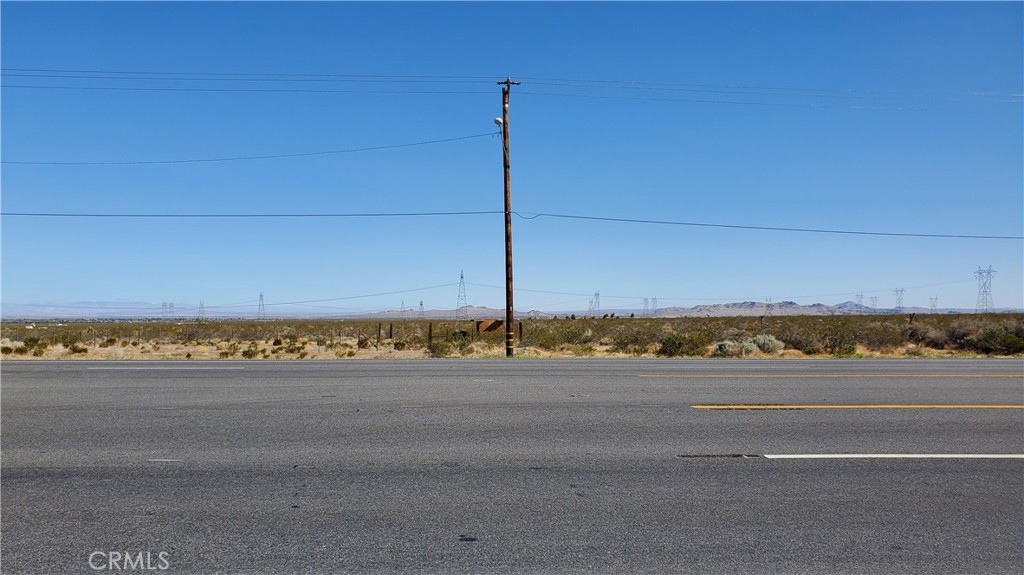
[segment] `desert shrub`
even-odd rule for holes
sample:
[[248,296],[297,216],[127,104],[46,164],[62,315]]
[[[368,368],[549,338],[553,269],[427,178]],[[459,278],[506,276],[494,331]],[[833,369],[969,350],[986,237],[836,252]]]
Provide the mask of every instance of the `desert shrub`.
[[[73,343],[68,349],[73,354],[83,354],[88,352],[88,348],[83,345],[77,343]],[[38,355],[40,356],[43,354],[41,353]]]
[[740,355],[740,346],[737,342],[726,340],[728,341],[715,342],[713,354],[716,357],[734,357]]
[[393,346],[394,350],[399,351],[406,349],[407,345],[406,341],[401,340],[397,340],[393,342]]
[[371,344],[370,339],[364,335],[359,335],[357,341],[357,349],[368,349]]
[[107,348],[116,345],[117,339],[113,337],[109,337],[102,341],[99,345],[100,348]]
[[282,346],[283,342],[281,338],[279,337],[275,337],[272,341],[272,345],[276,347]]
[[981,324],[975,319],[958,319],[950,324],[947,330],[947,334],[948,340],[954,347],[962,349],[970,349],[971,340],[981,333]]
[[30,352],[31,348],[25,345],[22,345],[15,348],[14,348],[13,352],[16,354],[20,355],[24,355]]
[[65,347],[70,349],[73,345],[81,341],[81,334],[76,331],[62,330],[53,335],[51,343],[63,345]]
[[45,346],[39,337],[29,336],[30,337],[25,337],[23,341],[23,345],[28,348],[33,348],[38,346],[42,344]]
[[594,330],[587,326],[597,322],[577,321],[548,322],[544,321],[532,321],[528,323],[521,339],[521,345],[536,347],[548,350],[556,350],[561,349],[563,345],[577,345],[590,343],[595,340]]
[[0,352],[4,355],[10,354],[14,352],[14,348],[10,346],[4,346],[0,347]]
[[704,354],[708,345],[712,344],[712,338],[706,332],[700,331],[695,332],[681,333],[674,333],[666,335],[661,338],[660,345],[657,354],[661,356],[673,357],[684,356],[700,356]]
[[840,323],[831,324],[826,328],[822,343],[824,350],[832,355],[841,356],[853,355],[856,351],[856,338],[854,333],[845,322]]
[[596,349],[593,344],[588,343],[584,344],[575,344],[566,346],[566,350],[571,352],[575,356],[591,357],[595,355]]
[[611,348],[616,351],[637,354],[642,354],[646,352],[648,348],[658,342],[659,333],[654,329],[645,325],[637,325],[628,323],[613,334],[611,340]]
[[452,351],[452,347],[449,343],[439,339],[434,339],[428,346],[427,351],[430,357],[440,358],[449,356]]
[[246,359],[253,359],[260,354],[260,350],[255,347],[249,347],[241,352],[242,357]]
[[752,340],[753,344],[764,353],[780,353],[786,345],[770,334],[757,334]]
[[739,342],[727,340],[715,343],[714,348],[713,355],[717,357],[743,357],[755,354],[759,348],[751,341]]
[[994,324],[983,327],[978,334],[969,338],[966,343],[967,348],[976,351],[987,354],[1004,355],[1011,355],[1024,352],[1024,339],[1019,335],[1008,324]]
[[299,353],[298,358],[299,359],[303,359],[307,357],[308,356],[308,352],[307,351],[303,351]]
[[935,326],[927,325],[914,325],[907,332],[907,337],[911,341],[920,345],[935,349],[945,349],[949,342],[949,338],[947,332]]
[[900,327],[888,322],[872,322],[858,327],[856,335],[856,342],[861,344],[870,349],[875,350],[890,350],[898,347],[907,342],[907,336]]
[[814,330],[794,322],[792,325],[788,325],[779,333],[778,338],[788,347],[810,355],[822,353],[824,350],[821,340],[818,335]]

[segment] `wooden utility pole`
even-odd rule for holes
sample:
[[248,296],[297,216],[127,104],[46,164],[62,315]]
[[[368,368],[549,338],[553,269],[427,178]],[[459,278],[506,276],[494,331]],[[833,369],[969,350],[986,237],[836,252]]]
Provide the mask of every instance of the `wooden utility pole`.
[[509,99],[511,86],[521,84],[508,78],[504,81],[497,84],[502,85],[502,117],[501,121],[503,152],[504,182],[505,251],[506,285],[506,307],[505,330],[506,356],[513,357],[514,339],[513,316],[514,314],[513,301],[512,224],[511,195],[509,133]]

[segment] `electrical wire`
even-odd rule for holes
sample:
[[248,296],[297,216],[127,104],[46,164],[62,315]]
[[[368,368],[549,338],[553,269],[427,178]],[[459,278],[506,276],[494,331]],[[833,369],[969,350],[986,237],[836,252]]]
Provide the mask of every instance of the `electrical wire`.
[[[148,219],[197,219],[290,218],[374,218],[472,216],[505,214],[499,210],[482,210],[476,211],[374,213],[219,213],[192,214],[172,213],[84,213],[54,212],[0,212],[0,217],[102,218]],[[624,218],[548,213],[536,213],[529,216],[513,211],[516,216],[524,220],[534,220],[540,218],[551,218],[601,222],[698,227],[783,232],[917,238],[950,239],[1024,240],[1024,236],[957,234],[893,232],[764,226]],[[560,295],[580,295],[566,293]]]
[[410,143],[376,146],[352,149],[319,151],[299,153],[211,158],[200,158],[173,160],[113,161],[77,161],[67,162],[45,161],[14,161],[2,160],[0,163],[12,165],[44,165],[77,166],[149,165],[157,165],[243,161],[306,157],[326,155],[352,153],[411,147],[459,141],[496,135],[500,132],[490,132],[486,133]]
[[221,88],[141,87],[84,86],[42,85],[2,84],[0,88],[80,90],[115,91],[160,92],[190,92],[213,93],[311,93],[334,94],[398,94],[407,95],[466,94],[482,94],[493,95],[494,91],[450,90],[392,90],[314,89],[260,88]]
[[41,68],[21,68],[5,67],[0,69],[0,73],[17,72],[49,73],[60,74],[105,74],[136,75],[189,76],[221,76],[231,78],[267,77],[274,78],[327,78],[350,79],[403,80],[418,80],[433,81],[437,80],[484,81],[493,81],[496,77],[488,76],[421,75],[383,75],[361,74],[307,73],[269,73],[265,72],[257,73],[176,71],[135,71],[113,70],[95,70],[91,69],[81,70]]
[[0,212],[0,216],[7,217],[42,217],[65,218],[114,218],[137,219],[147,218],[156,219],[208,219],[225,218],[229,219],[252,218],[379,218],[402,217],[432,217],[485,215],[504,214],[499,210],[486,211],[430,212],[382,213],[266,213],[261,214],[257,213],[184,214],[178,213],[147,214],[143,213],[69,213],[47,212]]
[[6,77],[59,79],[90,80],[161,81],[186,82],[257,82],[334,83],[429,83],[450,84],[454,83],[469,84],[481,84],[483,80],[455,79],[433,79],[395,78],[381,77],[377,78],[363,77],[340,78],[272,77],[261,77],[257,76],[237,78],[211,77],[201,77],[139,76],[81,75],[53,74],[32,74],[3,72],[2,75]]
[[1019,100],[1024,94],[1016,93],[980,92],[958,93],[894,91],[847,89],[831,89],[785,86],[697,84],[616,80],[581,80],[517,76],[521,80],[531,84],[570,87],[641,90],[722,93],[734,94],[824,97],[851,98],[903,98],[934,97],[960,99],[965,98],[1015,98]]
[[538,92],[526,90],[519,90],[515,94],[529,96],[542,96],[574,98],[620,100],[629,101],[643,101],[677,103],[693,103],[767,107],[822,109],[878,110],[883,111],[934,111],[934,108],[857,105],[843,105],[779,102],[763,102],[732,100],[689,98],[646,97],[634,96],[623,96],[592,94],[582,94],[547,92]]
[[[74,79],[157,80],[202,81],[333,82],[386,83],[489,83],[497,77],[487,76],[338,74],[330,73],[252,73],[193,71],[134,71],[116,70],[33,68],[7,67],[0,70],[3,76]],[[853,98],[857,97],[882,98],[942,97],[947,98],[1023,98],[1023,93],[980,92],[924,92],[873,90],[842,88],[817,88],[797,86],[680,83],[609,79],[579,79],[526,76],[516,77],[531,84],[580,88],[695,92],[780,96],[799,96]]]
[[697,222],[671,221],[575,215],[569,214],[539,213],[529,216],[514,212],[519,217],[526,220],[530,220],[544,217],[577,220],[641,224],[702,227],[766,231],[830,234],[862,235],[871,236],[959,239],[986,239],[1009,240],[1024,240],[1024,236],[982,235],[895,232],[879,232],[869,231],[805,228],[724,224]]

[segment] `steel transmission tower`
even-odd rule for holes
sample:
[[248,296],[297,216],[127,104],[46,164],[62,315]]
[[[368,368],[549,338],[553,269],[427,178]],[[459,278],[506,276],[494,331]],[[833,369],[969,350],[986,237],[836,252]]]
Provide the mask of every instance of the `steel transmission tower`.
[[456,311],[456,319],[469,319],[468,314],[468,308],[466,292],[465,288],[464,275],[462,271],[460,271],[460,278],[458,296]]
[[643,312],[642,317],[647,317],[649,313],[650,303],[650,299],[646,297],[644,298],[643,299]]
[[201,322],[205,320],[205,307],[203,301],[201,301],[197,312],[196,321]]
[[878,297],[876,296],[870,296],[870,307],[873,309],[877,308],[877,303]]
[[259,301],[257,315],[257,321],[267,320],[264,302],[264,296],[263,292],[260,292],[259,297]]
[[588,311],[588,315],[592,317],[600,316],[600,296],[599,292],[594,292],[594,298],[590,302],[590,307]]
[[904,288],[896,288],[893,293],[896,297],[896,313],[902,313],[903,309],[903,298],[905,290]]
[[993,313],[994,307],[991,291],[991,286],[992,278],[996,272],[991,266],[984,270],[979,267],[975,274],[978,279],[978,294],[976,308],[976,313]]
[[859,293],[855,295],[856,302],[858,306],[862,306],[863,305],[864,295],[863,293]]
[[765,301],[765,317],[771,317],[773,309],[772,298],[768,297]]
[[658,304],[657,297],[653,297],[651,303],[651,313],[652,317],[656,317],[658,312]]

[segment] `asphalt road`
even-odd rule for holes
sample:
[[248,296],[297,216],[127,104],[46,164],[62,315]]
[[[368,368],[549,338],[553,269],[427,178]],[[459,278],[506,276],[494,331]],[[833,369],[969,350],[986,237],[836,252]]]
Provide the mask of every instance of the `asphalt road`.
[[[142,571],[174,573],[951,573],[1024,573],[1024,459],[959,457],[1024,454],[1024,410],[1005,407],[1024,404],[1024,362],[1017,360],[771,361],[683,360],[410,361],[143,363],[69,362],[5,362],[0,366],[2,413],[2,573],[90,573]],[[717,410],[698,407],[742,404],[804,406],[799,409]],[[842,455],[857,457],[774,459],[768,455]],[[957,456],[945,458],[866,458],[881,454]]]

